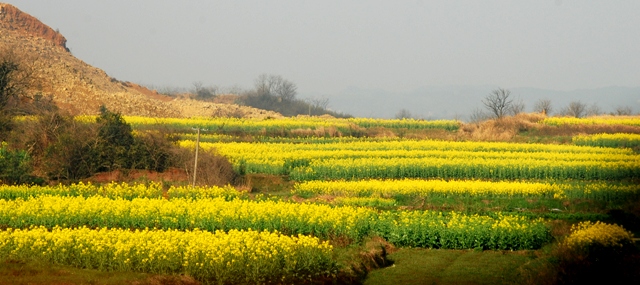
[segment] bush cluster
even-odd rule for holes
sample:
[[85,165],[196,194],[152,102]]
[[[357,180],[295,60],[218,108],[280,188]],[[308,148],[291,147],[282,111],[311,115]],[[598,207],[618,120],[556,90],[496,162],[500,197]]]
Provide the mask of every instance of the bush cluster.
[[162,171],[169,167],[172,144],[160,134],[144,133],[134,136],[131,126],[122,119],[121,115],[102,108],[101,114],[96,120],[96,124],[85,124],[74,121],[72,117],[55,114],[39,119],[36,124],[33,144],[38,144],[44,150],[42,154],[42,169],[49,179],[74,180],[87,177],[99,172],[110,171],[118,169],[142,169],[158,171]]
[[572,232],[558,247],[554,253],[556,259],[557,270],[556,283],[563,284],[635,284],[630,280],[640,281],[640,263],[638,259],[640,252],[633,242],[633,235],[622,227],[614,224],[583,222],[572,227]]
[[[75,181],[91,176],[96,173],[117,170],[148,170],[161,172],[170,167],[176,167],[192,171],[193,165],[193,154],[191,150],[179,148],[166,133],[157,130],[141,131],[133,131],[131,125],[125,122],[120,114],[101,108],[101,114],[92,121],[82,121],[56,111],[31,117],[17,117],[13,120],[14,124],[13,130],[3,139],[9,143],[2,146],[0,157],[0,183],[10,184],[33,183],[43,182],[43,179],[34,179],[33,173],[47,179],[58,181]],[[199,182],[209,185],[225,185],[231,182],[235,177],[232,166],[222,157],[203,152],[199,158],[200,163],[198,171]]]
[[5,142],[0,143],[0,184],[23,184],[28,183],[30,184],[39,182],[36,178],[30,175],[32,169],[30,157],[26,151],[22,150],[10,150]]

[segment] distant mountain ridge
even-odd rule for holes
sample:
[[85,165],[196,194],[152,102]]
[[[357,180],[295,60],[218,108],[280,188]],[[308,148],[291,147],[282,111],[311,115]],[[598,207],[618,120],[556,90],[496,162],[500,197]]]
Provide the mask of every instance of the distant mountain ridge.
[[[331,108],[341,112],[345,112],[357,117],[371,117],[392,118],[402,109],[408,110],[416,117],[427,119],[457,119],[468,120],[475,108],[483,108],[482,99],[499,87],[490,85],[451,85],[449,86],[425,86],[409,92],[397,92],[382,90],[371,90],[354,87],[350,87],[335,95],[328,96]],[[555,113],[558,112],[572,101],[579,101],[588,105],[596,104],[605,113],[613,112],[617,106],[630,106],[634,113],[640,112],[640,87],[623,87],[611,86],[600,88],[563,91],[524,87],[509,88],[514,99],[522,101],[526,107],[525,111],[530,112],[537,101],[541,99],[550,99]]]

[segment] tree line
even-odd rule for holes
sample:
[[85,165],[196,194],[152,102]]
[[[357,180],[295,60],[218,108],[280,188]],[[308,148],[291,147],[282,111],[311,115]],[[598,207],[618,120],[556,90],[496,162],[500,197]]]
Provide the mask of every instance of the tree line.
[[[471,121],[476,122],[491,118],[495,118],[499,119],[509,115],[514,116],[520,113],[524,112],[526,106],[522,100],[514,98],[508,89],[498,88],[493,91],[482,99],[482,104],[485,110],[476,108],[471,115]],[[588,105],[578,100],[571,102],[557,111],[556,115],[580,118],[588,116],[595,116],[605,114],[597,104]],[[550,116],[555,110],[550,99],[539,99],[535,104],[532,111]],[[610,115],[628,116],[632,114],[632,109],[628,106],[618,106]]]

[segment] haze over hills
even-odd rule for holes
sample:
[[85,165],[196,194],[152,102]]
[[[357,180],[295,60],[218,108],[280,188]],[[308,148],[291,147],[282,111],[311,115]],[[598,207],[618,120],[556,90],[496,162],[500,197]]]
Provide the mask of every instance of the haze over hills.
[[[467,121],[475,108],[483,108],[482,99],[499,87],[490,85],[476,86],[458,85],[460,86],[428,86],[409,92],[396,92],[384,90],[371,90],[354,87],[347,88],[338,94],[325,96],[330,99],[330,107],[336,111],[345,112],[357,117],[375,117],[392,118],[402,109],[406,109],[417,118],[432,119],[452,119],[456,118]],[[604,88],[563,91],[521,87],[507,89],[511,91],[511,96],[517,100],[522,99],[526,107],[525,112],[531,112],[535,103],[541,99],[550,99],[554,110],[553,113],[557,113],[572,101],[579,101],[590,106],[595,104],[605,113],[613,112],[617,107],[624,106],[630,107],[634,113],[640,112],[640,87],[620,87],[613,86]]]
[[28,91],[29,96],[40,95],[52,97],[54,103],[59,107],[74,114],[98,114],[100,106],[105,105],[108,109],[127,115],[134,115],[158,117],[226,116],[261,117],[279,117],[278,113],[232,104],[218,104],[165,96],[133,83],[118,80],[107,75],[103,70],[89,65],[72,55],[66,45],[65,37],[34,17],[9,4],[0,3],[0,48],[12,50],[21,60],[20,64],[28,65],[32,73],[33,83]]
[[[185,99],[177,99],[159,94],[136,84],[112,78],[102,70],[91,66],[73,56],[67,47],[65,37],[37,19],[9,4],[0,4],[0,46],[10,46],[34,58],[35,73],[41,82],[31,92],[52,96],[54,101],[58,106],[75,114],[94,114],[98,112],[99,106],[104,105],[110,109],[129,115],[176,117],[203,116],[220,116],[277,117],[277,113],[231,104],[217,104]],[[299,97],[328,98],[331,109],[358,117],[372,117],[393,118],[402,108],[410,111],[414,117],[429,119],[451,119],[456,118],[468,121],[475,108],[482,108],[481,100],[488,94],[500,86],[486,85],[451,85],[449,86],[427,86],[407,92],[401,92],[350,87],[334,94],[323,94],[311,92],[300,92]],[[515,99],[521,99],[526,106],[525,111],[531,111],[535,102],[541,99],[550,99],[555,113],[573,101],[580,101],[588,105],[596,104],[604,113],[612,112],[616,107],[623,106],[631,107],[634,113],[640,112],[640,87],[620,87],[612,86],[603,88],[563,91],[534,88],[508,88]]]

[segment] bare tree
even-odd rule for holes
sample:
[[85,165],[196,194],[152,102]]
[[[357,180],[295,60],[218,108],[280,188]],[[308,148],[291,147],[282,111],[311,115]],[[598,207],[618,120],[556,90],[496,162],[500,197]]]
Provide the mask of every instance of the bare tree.
[[312,98],[310,101],[313,107],[315,108],[324,110],[327,109],[329,103],[329,99],[325,97],[320,97],[322,98]]
[[240,94],[244,92],[243,88],[237,85],[235,85],[226,87],[220,89],[220,93],[223,94],[236,94],[236,95]]
[[398,119],[406,119],[413,118],[413,117],[412,113],[408,110],[403,108],[404,109],[402,109],[396,113],[395,118]]
[[329,99],[325,97],[322,97],[318,98],[307,98],[303,100],[306,104],[308,108],[308,115],[310,116],[313,114],[317,114],[317,115],[326,113],[326,109],[327,109],[329,103]]
[[26,91],[31,85],[35,85],[33,74],[35,70],[33,64],[37,59],[29,56],[29,55],[17,52],[21,49],[5,46],[0,49],[0,111],[6,111],[11,103],[17,103],[20,96],[27,96]]
[[196,99],[205,100],[215,97],[218,91],[218,88],[214,86],[206,87],[204,86],[202,82],[198,81],[193,83],[193,90],[190,92],[196,96]]
[[546,115],[550,115],[553,109],[551,104],[551,100],[547,99],[541,99],[537,101],[534,106],[534,112],[536,112],[541,113]]
[[197,95],[200,92],[205,89],[204,88],[203,83],[200,81],[196,81],[198,82],[193,82],[193,88],[192,93]]
[[14,82],[13,77],[14,73],[18,70],[18,64],[11,60],[6,58],[0,60],[0,110],[5,109],[10,100],[14,98],[17,94],[17,87]]
[[602,114],[602,112],[599,106],[595,103],[594,103],[586,109],[586,116],[596,116]]
[[487,119],[491,116],[490,115],[486,113],[480,108],[476,107],[472,112],[469,119],[470,119],[470,122],[474,123],[478,123]]
[[255,89],[258,94],[275,96],[279,98],[280,101],[292,101],[297,93],[297,86],[293,83],[289,81],[278,75],[272,75],[262,74],[256,79],[255,84]]
[[632,111],[631,107],[627,106],[619,106],[617,107],[616,107],[614,115],[623,116],[628,116],[632,115]]
[[507,112],[511,108],[513,99],[510,98],[511,91],[504,89],[501,88],[494,90],[486,97],[482,101],[487,110],[493,115],[498,118],[502,118]]
[[0,133],[10,130],[13,124],[12,116],[24,112],[19,109],[24,100],[29,101],[35,100],[34,96],[29,96],[28,91],[30,87],[38,85],[37,80],[33,74],[36,70],[34,66],[37,59],[32,55],[22,52],[22,49],[11,46],[3,46],[0,41]]
[[570,116],[578,118],[584,117],[585,113],[586,113],[587,105],[579,101],[571,101],[568,106],[562,109],[561,114],[566,116]]
[[524,112],[526,106],[522,99],[518,99],[517,101],[512,103],[508,111],[509,111],[510,114],[514,116]]

